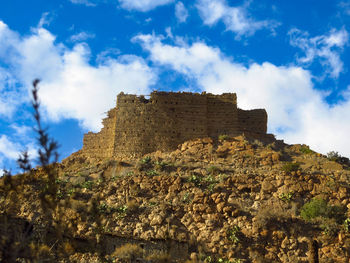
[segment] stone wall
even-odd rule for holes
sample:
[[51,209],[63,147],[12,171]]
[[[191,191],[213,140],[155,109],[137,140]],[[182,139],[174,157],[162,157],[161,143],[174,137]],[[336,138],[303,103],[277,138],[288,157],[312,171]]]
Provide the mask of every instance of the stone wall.
[[238,109],[238,118],[240,129],[241,131],[246,132],[244,131],[256,133],[266,134],[267,130],[267,114],[266,110],[263,109],[245,110]]
[[114,150],[115,133],[116,115],[117,109],[113,107],[107,114],[107,118],[103,119],[102,123],[103,127],[99,133],[94,133],[90,132],[84,135],[83,142],[83,152],[88,156],[102,158],[107,158],[113,156]]
[[168,151],[176,149],[178,145],[187,140],[203,137],[216,137],[222,134],[237,135],[244,132],[258,134],[266,134],[267,124],[267,115],[265,110],[242,110],[237,108],[237,94],[227,93],[220,95],[192,93],[153,92],[148,100],[143,96],[139,96],[120,93],[117,97],[117,107],[109,111],[107,117],[103,121],[103,127],[99,133],[89,133],[84,136],[83,154],[96,158],[102,158],[113,157],[126,158],[138,157],[157,150]]

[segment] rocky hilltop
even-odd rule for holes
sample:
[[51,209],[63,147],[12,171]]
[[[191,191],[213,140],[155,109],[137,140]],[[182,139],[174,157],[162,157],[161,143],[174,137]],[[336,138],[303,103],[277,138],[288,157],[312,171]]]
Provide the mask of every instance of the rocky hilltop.
[[350,177],[349,164],[342,164],[312,151],[306,145],[286,145],[279,141],[266,145],[257,140],[252,141],[242,136],[236,137],[221,136],[220,140],[214,141],[211,137],[187,141],[172,152],[164,153],[158,151],[132,161],[117,161],[110,159],[97,162],[74,155],[52,168],[57,170],[55,201],[57,205],[49,218],[41,196],[47,183],[44,170],[40,168],[31,174],[13,176],[11,184],[16,186],[6,192],[6,181],[1,180],[2,189],[0,202],[1,212],[1,258],[8,260],[51,262],[311,262],[318,251],[319,262],[349,262],[350,255],[349,188]]
[[83,149],[59,163],[33,169],[27,173],[0,178],[0,262],[203,262],[207,263],[320,262],[350,262],[350,161],[334,152],[325,156],[315,152],[305,145],[290,145],[266,135],[252,136],[248,132],[243,135],[221,134],[185,140],[173,149],[167,151],[160,149],[142,155],[122,158],[113,155],[108,157],[89,156]]

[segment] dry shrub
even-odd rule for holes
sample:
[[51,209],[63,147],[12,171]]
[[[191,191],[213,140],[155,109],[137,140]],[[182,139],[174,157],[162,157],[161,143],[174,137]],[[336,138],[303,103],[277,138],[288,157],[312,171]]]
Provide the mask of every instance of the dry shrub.
[[282,222],[286,221],[289,217],[290,219],[292,211],[290,210],[286,210],[281,207],[277,205],[273,206],[274,205],[269,205],[267,206],[263,206],[258,212],[255,218],[256,219],[254,223],[256,227],[260,229],[264,229],[268,227],[271,224],[278,222]]
[[127,205],[128,211],[129,213],[133,213],[137,211],[139,207],[139,203],[135,200],[134,199],[129,201],[128,200]]
[[155,252],[147,256],[147,260],[148,260],[154,263],[166,263],[170,262],[171,258],[169,254],[164,252]]
[[48,260],[52,258],[52,253],[50,248],[45,244],[36,244],[32,242],[32,243],[29,244],[30,251],[33,258],[39,261],[43,259]]
[[196,259],[189,259],[184,262],[186,263],[199,263],[201,262]]
[[68,241],[64,243],[63,246],[64,253],[68,255],[72,255],[74,252],[75,251],[73,246]]
[[143,250],[139,245],[135,244],[128,243],[120,247],[116,248],[112,255],[113,257],[117,257],[117,258],[133,260],[139,257],[142,257],[143,253]]

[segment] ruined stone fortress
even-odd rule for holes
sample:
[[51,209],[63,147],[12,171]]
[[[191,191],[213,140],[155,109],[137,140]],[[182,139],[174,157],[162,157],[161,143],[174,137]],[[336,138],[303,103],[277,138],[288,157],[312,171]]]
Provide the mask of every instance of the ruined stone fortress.
[[244,110],[238,108],[236,93],[227,93],[220,95],[192,93],[156,92],[151,93],[149,98],[121,93],[117,97],[117,106],[109,111],[103,122],[103,127],[100,132],[96,133],[89,132],[84,136],[82,153],[93,158],[129,158],[138,157],[158,150],[165,151],[175,150],[179,144],[191,139],[207,137],[216,138],[220,135],[236,136],[244,133],[258,138],[266,135],[267,127],[267,114],[264,109]]

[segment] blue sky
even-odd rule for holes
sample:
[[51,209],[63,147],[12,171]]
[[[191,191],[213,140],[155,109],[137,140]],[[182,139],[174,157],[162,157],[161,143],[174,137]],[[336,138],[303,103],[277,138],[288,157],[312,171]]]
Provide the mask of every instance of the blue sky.
[[35,145],[30,97],[31,81],[36,78],[41,78],[39,94],[45,123],[51,133],[60,143],[60,157],[64,158],[82,147],[83,134],[89,131],[98,131],[106,111],[115,106],[116,95],[120,92],[142,94],[149,94],[152,90],[208,92],[218,94],[224,92],[236,92],[238,96],[238,106],[243,109],[266,108],[269,116],[268,131],[289,143],[304,143],[323,154],[333,150],[350,157],[350,77],[349,73],[350,61],[349,32],[350,28],[350,0],[296,0],[292,1],[256,0],[195,0],[191,1],[161,0],[37,0],[13,0],[0,2],[0,167],[16,171],[15,162],[19,152],[27,149],[35,159]]

